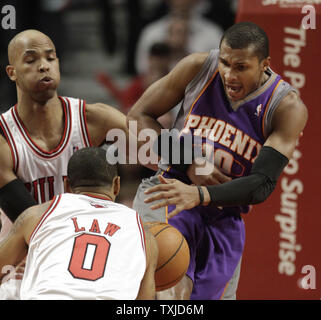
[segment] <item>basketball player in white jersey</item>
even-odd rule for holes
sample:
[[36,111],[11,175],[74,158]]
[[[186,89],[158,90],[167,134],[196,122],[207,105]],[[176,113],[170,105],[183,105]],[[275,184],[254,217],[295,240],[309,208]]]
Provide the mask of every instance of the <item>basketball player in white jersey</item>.
[[122,129],[127,135],[126,116],[113,107],[101,103],[87,104],[83,100],[58,96],[57,90],[60,80],[59,60],[56,54],[55,46],[49,37],[36,30],[26,30],[16,35],[10,42],[8,46],[8,53],[9,65],[5,68],[9,78],[16,83],[17,95],[17,104],[0,116],[0,207],[12,222],[18,217],[21,212],[33,205],[50,200],[54,196],[65,191],[64,183],[69,158],[76,150],[89,146],[99,146],[105,141],[107,132],[114,128]]
[[16,35],[10,42],[8,48],[9,65],[5,68],[9,78],[16,83],[17,93],[17,104],[1,115],[0,120],[1,133],[0,138],[0,206],[10,219],[13,222],[23,210],[34,204],[49,201],[54,195],[64,192],[64,180],[66,176],[67,163],[73,152],[84,147],[101,145],[106,140],[106,134],[110,129],[117,128],[123,130],[127,135],[126,116],[113,107],[101,103],[87,104],[83,100],[58,96],[57,90],[60,80],[59,60],[56,54],[55,47],[51,39],[44,34],[36,30],[26,30]]
[[56,196],[50,201],[40,205],[34,206],[24,211],[15,222],[7,238],[0,243],[0,269],[5,265],[13,265],[20,261],[27,253],[26,267],[20,291],[20,299],[27,299],[119,299],[123,300],[140,299],[155,299],[155,285],[154,276],[158,255],[156,240],[147,230],[144,231],[141,220],[137,212],[125,206],[114,202],[120,188],[120,179],[117,173],[117,166],[109,164],[106,160],[106,152],[101,148],[90,148],[80,149],[71,157],[68,166],[68,190],[73,193],[66,193]]

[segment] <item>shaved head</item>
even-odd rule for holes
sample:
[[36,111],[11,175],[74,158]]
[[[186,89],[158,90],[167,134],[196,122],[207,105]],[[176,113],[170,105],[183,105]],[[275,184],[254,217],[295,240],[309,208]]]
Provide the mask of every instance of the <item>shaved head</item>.
[[13,65],[15,61],[18,52],[20,48],[31,42],[36,41],[45,43],[46,42],[50,44],[55,48],[55,47],[52,41],[48,36],[41,32],[37,30],[30,29],[21,32],[14,36],[14,38],[9,42],[8,49],[8,56],[9,64]]
[[34,100],[43,104],[57,94],[56,90],[60,82],[60,77],[59,60],[56,54],[56,49],[51,39],[43,33],[37,30],[29,29],[19,33],[9,42],[8,49],[8,55],[9,65],[6,66],[6,71],[9,78],[16,83],[18,97],[18,101],[23,95],[30,97]]

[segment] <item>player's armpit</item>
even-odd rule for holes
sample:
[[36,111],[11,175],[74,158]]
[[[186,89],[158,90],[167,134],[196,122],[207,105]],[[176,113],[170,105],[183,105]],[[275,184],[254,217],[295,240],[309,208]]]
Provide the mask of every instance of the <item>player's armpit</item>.
[[148,229],[148,227],[144,226],[145,235],[146,243],[146,270],[142,280],[138,294],[136,300],[154,300],[156,296],[155,281],[155,272],[157,264],[158,258],[158,248],[156,240]]

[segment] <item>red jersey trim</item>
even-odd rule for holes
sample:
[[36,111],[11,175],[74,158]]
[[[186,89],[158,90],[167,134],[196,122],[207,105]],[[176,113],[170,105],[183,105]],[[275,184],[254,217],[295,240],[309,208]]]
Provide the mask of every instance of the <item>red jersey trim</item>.
[[136,211],[136,218],[138,226],[138,228],[140,233],[141,241],[144,254],[145,252],[145,258],[146,256],[146,241],[145,234],[142,221],[138,213]]
[[65,118],[65,122],[63,134],[59,144],[56,148],[49,152],[42,149],[32,140],[17,112],[17,104],[12,109],[12,116],[21,134],[27,143],[34,153],[41,157],[46,158],[52,158],[57,156],[63,151],[65,147],[68,143],[71,133],[71,125],[72,121],[71,117],[71,109],[69,100],[67,98],[67,104],[64,98],[60,97],[59,98],[62,104]]
[[102,200],[111,201],[113,201],[110,197],[106,196],[93,195],[93,194],[86,193],[83,195],[90,197]]
[[57,206],[60,201],[62,195],[58,195],[54,196],[47,210],[45,211],[35,227],[29,238],[29,245],[32,240],[37,232],[51,213],[55,210]]
[[87,124],[86,115],[86,102],[83,100],[79,100],[79,110],[80,118],[81,130],[84,143],[87,147],[91,147],[92,146],[92,142],[90,136]]

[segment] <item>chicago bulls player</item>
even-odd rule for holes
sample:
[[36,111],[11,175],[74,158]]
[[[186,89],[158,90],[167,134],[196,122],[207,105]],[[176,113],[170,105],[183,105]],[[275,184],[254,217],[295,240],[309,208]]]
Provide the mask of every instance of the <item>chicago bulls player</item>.
[[98,146],[104,142],[108,131],[113,128],[118,128],[127,132],[126,119],[124,115],[113,107],[99,103],[86,105],[84,100],[58,96],[57,90],[60,80],[59,60],[56,54],[55,47],[49,37],[37,30],[26,30],[16,35],[10,42],[8,48],[9,64],[6,69],[9,78],[16,83],[17,93],[17,104],[1,115],[0,124],[2,131],[0,138],[0,164],[2,169],[0,176],[0,203],[1,207],[13,222],[21,212],[32,204],[50,200],[54,195],[64,192],[64,182],[68,160],[75,150],[90,146]]
[[68,191],[72,192],[55,196],[52,200],[25,210],[17,219],[9,235],[0,245],[0,266],[17,264],[28,251],[25,271],[20,290],[20,299],[39,299],[43,300],[64,299],[120,299],[124,300],[139,299],[155,299],[155,285],[154,274],[157,263],[158,251],[155,238],[146,230],[146,238],[140,217],[135,211],[114,201],[120,190],[120,181],[117,171],[117,165],[110,165],[106,160],[106,152],[101,148],[92,147],[81,149],[71,156],[68,166]]
[[105,140],[106,134],[110,129],[118,128],[127,133],[126,118],[121,112],[110,106],[101,103],[87,104],[83,100],[58,96],[57,90],[60,80],[59,60],[56,54],[55,47],[51,39],[44,34],[36,30],[26,30],[16,35],[10,42],[8,46],[8,53],[9,65],[5,68],[10,80],[15,81],[17,93],[17,104],[0,116],[0,168],[0,206],[11,221],[15,221],[21,212],[30,206],[50,200],[53,196],[64,192],[64,181],[66,177],[67,164],[70,157],[76,150],[89,146],[100,146]]

